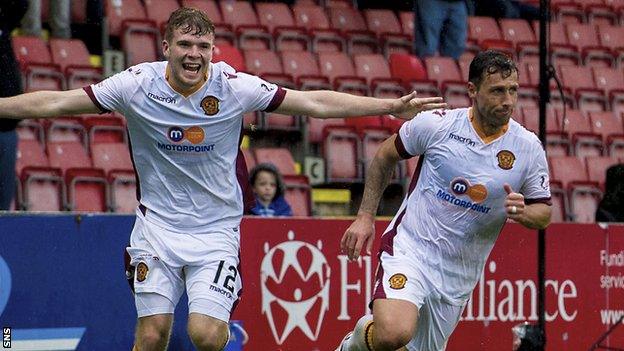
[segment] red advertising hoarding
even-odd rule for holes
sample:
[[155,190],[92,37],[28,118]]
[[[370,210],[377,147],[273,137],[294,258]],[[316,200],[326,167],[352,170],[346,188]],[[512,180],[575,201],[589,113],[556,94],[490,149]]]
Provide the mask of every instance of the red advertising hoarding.
[[[372,292],[372,284],[377,262],[376,257],[364,257],[357,262],[350,262],[339,251],[340,237],[351,222],[347,220],[289,219],[267,219],[247,218],[243,221],[242,253],[243,299],[232,318],[242,320],[250,336],[246,350],[334,350],[344,335],[367,310]],[[546,301],[547,321],[547,350],[587,350],[624,312],[624,226],[603,228],[596,225],[556,224],[547,229]],[[537,322],[537,233],[516,224],[507,224],[499,238],[455,332],[451,337],[447,350],[511,350],[512,340],[511,327],[524,321]],[[604,341],[604,345],[624,348],[624,325]],[[378,235],[384,230],[388,222],[378,221]],[[375,253],[379,243],[376,239]]]

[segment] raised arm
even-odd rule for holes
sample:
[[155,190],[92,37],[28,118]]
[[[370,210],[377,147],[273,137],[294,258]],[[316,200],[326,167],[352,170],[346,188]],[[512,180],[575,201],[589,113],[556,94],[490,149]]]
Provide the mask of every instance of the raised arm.
[[0,118],[12,118],[16,119],[39,118],[44,118],[87,113],[96,113],[100,112],[83,89],[76,89],[67,91],[40,91],[28,93],[6,98],[0,98]]
[[335,118],[391,114],[401,119],[410,119],[420,112],[433,109],[445,108],[446,104],[439,97],[423,98],[416,98],[416,91],[400,98],[386,99],[359,96],[333,91],[306,91],[288,90],[283,101],[274,112],[290,115],[302,115],[320,118]]
[[375,230],[374,225],[375,216],[380,200],[387,185],[394,169],[401,158],[395,145],[396,135],[394,135],[384,141],[378,150],[367,172],[363,196],[356,220],[352,224],[345,233],[341,241],[341,250],[347,254],[350,260],[354,260],[359,257],[361,249],[366,245],[366,251],[368,255],[370,253],[374,239]]

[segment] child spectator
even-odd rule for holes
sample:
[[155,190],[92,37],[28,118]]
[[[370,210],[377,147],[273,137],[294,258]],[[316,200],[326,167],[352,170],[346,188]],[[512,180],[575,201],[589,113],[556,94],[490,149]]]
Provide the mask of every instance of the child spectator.
[[250,182],[256,198],[256,206],[251,209],[251,214],[266,217],[283,216],[292,216],[292,209],[283,196],[284,192],[284,184],[281,175],[278,170],[273,164],[267,163],[261,163],[252,169],[250,176]]

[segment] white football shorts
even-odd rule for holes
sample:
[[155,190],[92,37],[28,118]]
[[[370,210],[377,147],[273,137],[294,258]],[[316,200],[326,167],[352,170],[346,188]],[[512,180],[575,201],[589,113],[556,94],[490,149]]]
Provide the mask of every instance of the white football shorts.
[[[189,313],[200,313],[227,322],[237,303],[242,289],[242,282],[239,269],[240,237],[240,228],[219,229],[205,234],[187,234],[170,231],[149,221],[149,209],[145,215],[137,208],[137,215],[127,251],[131,259],[130,263],[134,268],[134,290],[138,316],[172,313],[186,287],[189,303]],[[154,298],[155,293],[167,299]]]
[[[440,295],[430,279],[431,275],[426,273],[424,266],[415,256],[409,254],[409,250],[401,245],[402,238],[399,230],[399,235],[395,236],[392,245],[393,256],[386,251],[381,252],[375,284],[373,299],[396,299],[408,301],[417,306],[419,311],[416,333],[406,347],[410,351],[441,351],[445,350],[448,339],[458,323],[464,308],[465,304],[452,303]],[[382,238],[382,248],[384,240]]]

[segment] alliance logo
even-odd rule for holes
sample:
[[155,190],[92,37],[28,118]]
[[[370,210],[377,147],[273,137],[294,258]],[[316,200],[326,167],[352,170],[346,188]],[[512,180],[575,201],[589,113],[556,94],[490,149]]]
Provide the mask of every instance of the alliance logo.
[[265,241],[264,248],[265,255],[261,263],[262,313],[266,315],[272,333],[276,342],[281,345],[293,331],[297,328],[312,341],[317,341],[324,317],[329,308],[330,267],[326,258],[322,252],[322,241],[319,240],[315,246],[303,241],[294,241],[294,231],[289,231],[287,236],[289,241],[283,242],[271,248]]

